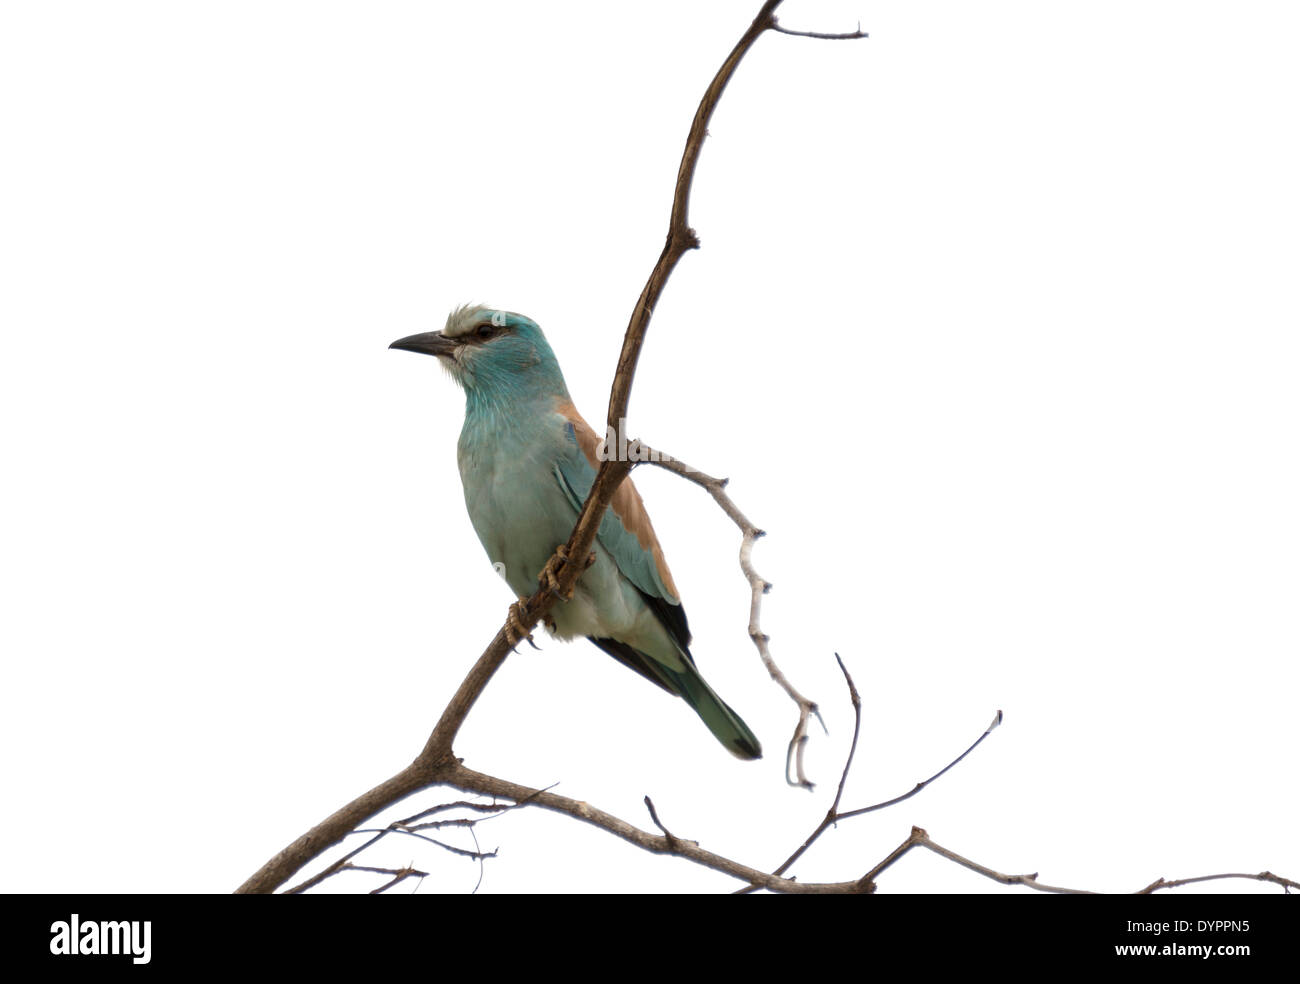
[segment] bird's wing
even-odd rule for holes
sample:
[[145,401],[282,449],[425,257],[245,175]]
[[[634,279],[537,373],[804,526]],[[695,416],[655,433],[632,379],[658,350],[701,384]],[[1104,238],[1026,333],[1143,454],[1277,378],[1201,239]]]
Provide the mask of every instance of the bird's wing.
[[[677,592],[646,510],[630,478],[625,478],[615,493],[597,532],[598,543],[613,557],[622,575],[635,587],[666,632],[677,652],[670,655],[660,646],[652,653],[618,639],[589,637],[602,650],[671,693],[681,696],[729,752],[747,760],[761,757],[761,744],[742,719],[712,689],[699,674],[689,650],[690,632]],[[600,440],[568,400],[556,408],[566,421],[564,444],[555,468],[556,478],[577,515],[590,491],[597,471]]]
[[[625,478],[615,493],[599,528],[597,537],[602,547],[611,554],[622,574],[639,590],[677,645],[686,651],[690,641],[690,632],[671,574],[643,503],[630,478]],[[565,447],[556,464],[556,477],[577,514],[595,481],[601,439],[578,413],[572,403],[566,401],[556,409],[567,421]]]

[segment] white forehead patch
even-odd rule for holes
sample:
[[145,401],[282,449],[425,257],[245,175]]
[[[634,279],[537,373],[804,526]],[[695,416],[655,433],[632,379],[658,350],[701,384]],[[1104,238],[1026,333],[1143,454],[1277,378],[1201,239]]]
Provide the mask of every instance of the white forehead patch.
[[470,305],[466,304],[452,311],[448,316],[443,334],[448,337],[453,338],[470,333],[480,324],[491,319],[487,315],[497,313],[483,305]]

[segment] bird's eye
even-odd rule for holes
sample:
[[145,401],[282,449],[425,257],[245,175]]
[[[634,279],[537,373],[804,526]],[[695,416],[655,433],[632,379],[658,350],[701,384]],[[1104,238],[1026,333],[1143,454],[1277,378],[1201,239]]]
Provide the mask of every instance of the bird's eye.
[[477,329],[477,336],[481,339],[487,339],[491,337],[495,334],[495,327],[486,323],[481,325]]

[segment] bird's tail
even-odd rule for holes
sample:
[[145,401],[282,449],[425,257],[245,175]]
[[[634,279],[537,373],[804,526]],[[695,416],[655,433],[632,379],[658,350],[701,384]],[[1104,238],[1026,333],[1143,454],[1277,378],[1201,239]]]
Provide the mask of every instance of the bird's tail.
[[760,742],[740,716],[713,691],[690,662],[688,657],[685,670],[679,672],[660,667],[661,672],[672,679],[678,692],[686,702],[699,716],[712,733],[728,750],[741,759],[757,759],[761,757],[762,751]]
[[623,664],[674,695],[681,696],[698,715],[718,740],[731,752],[741,759],[757,759],[761,757],[761,744],[738,714],[723,701],[701,677],[687,648],[674,642],[679,670],[623,642],[611,638],[588,636],[590,641]]

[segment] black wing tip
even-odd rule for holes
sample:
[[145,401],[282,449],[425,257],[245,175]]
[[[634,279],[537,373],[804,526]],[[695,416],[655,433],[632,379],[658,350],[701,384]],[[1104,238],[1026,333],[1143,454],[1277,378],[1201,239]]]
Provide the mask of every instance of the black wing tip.
[[692,639],[688,621],[683,607],[680,602],[672,602],[665,598],[648,594],[638,588],[638,592],[677,645],[689,655],[689,646]]

